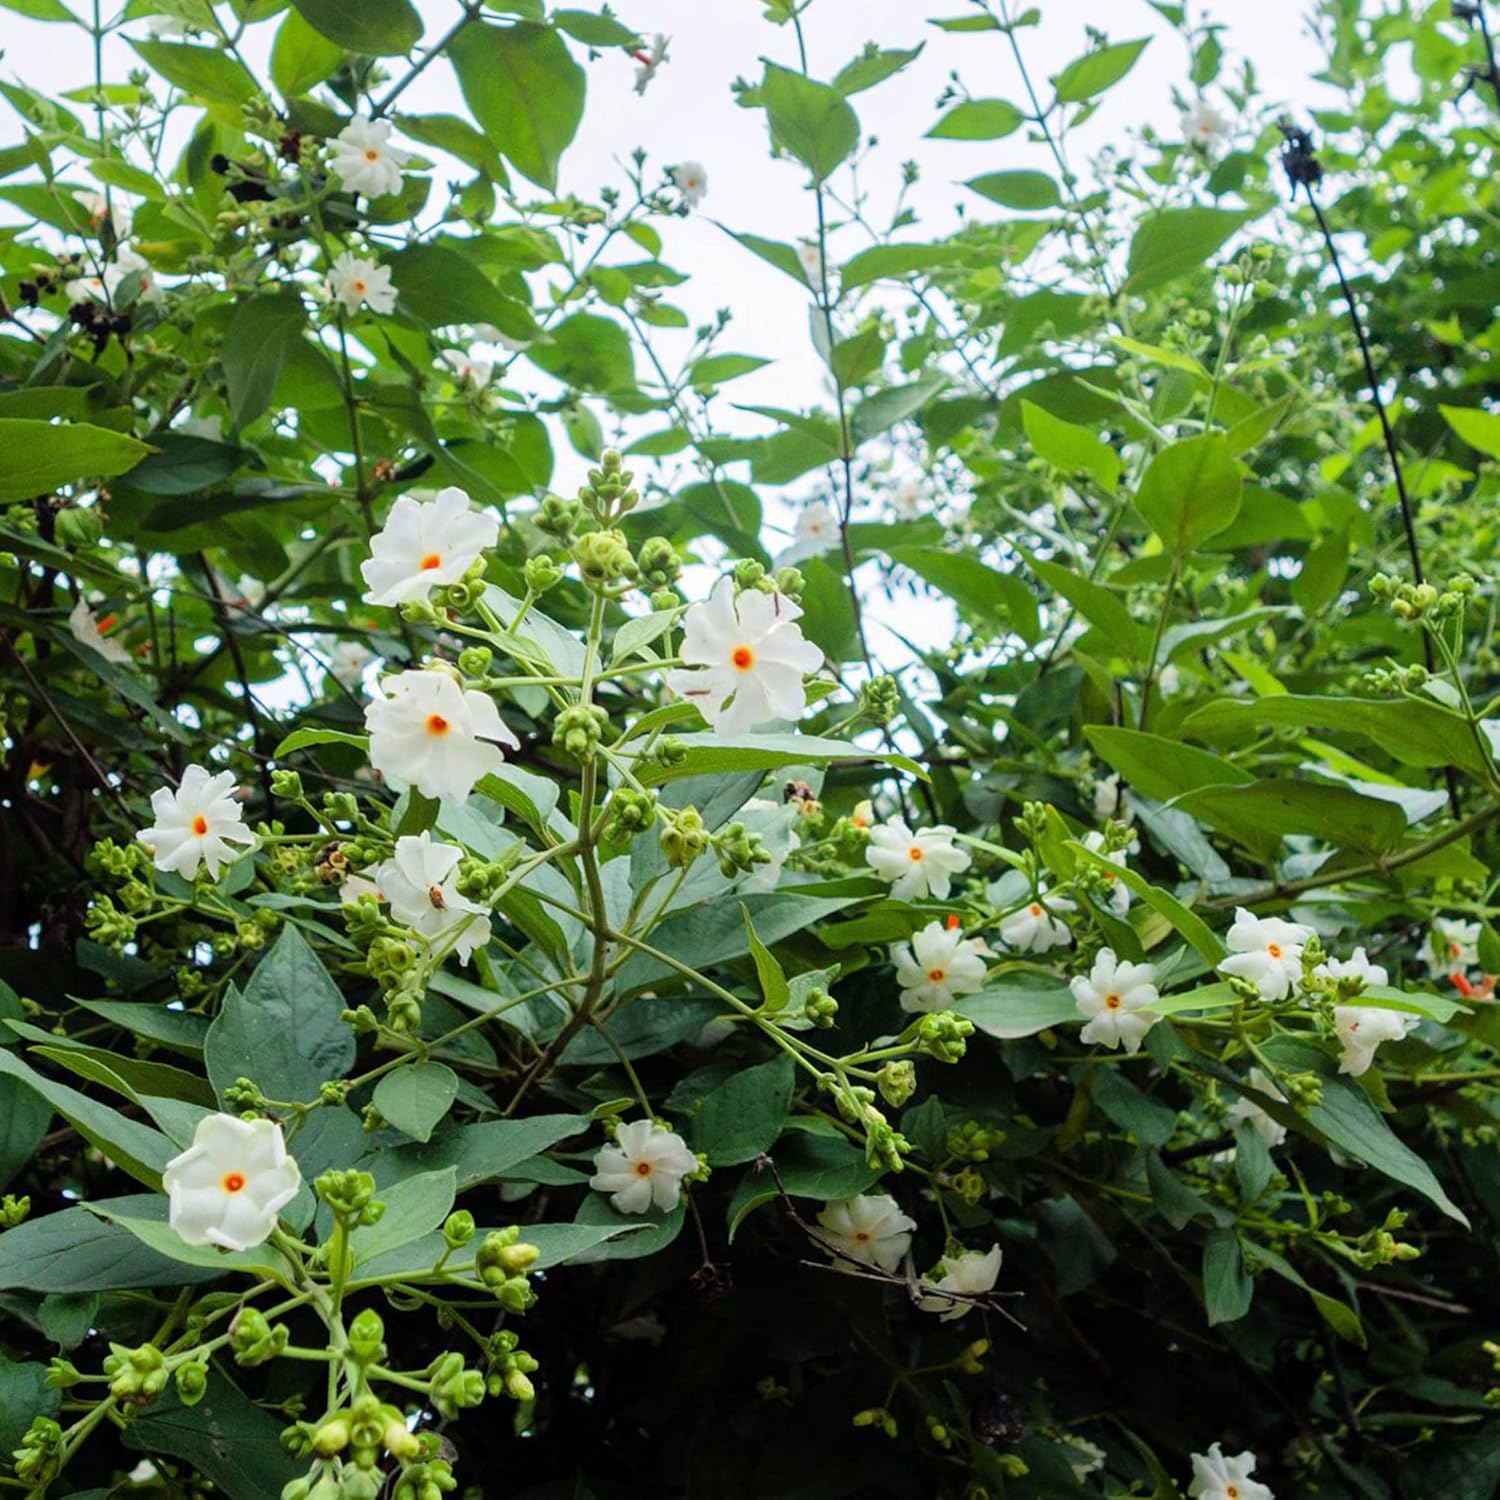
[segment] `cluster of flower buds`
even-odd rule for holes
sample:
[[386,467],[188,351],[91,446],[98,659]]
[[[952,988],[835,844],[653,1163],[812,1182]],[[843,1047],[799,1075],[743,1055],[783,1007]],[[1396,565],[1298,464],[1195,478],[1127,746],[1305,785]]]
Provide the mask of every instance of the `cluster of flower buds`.
[[34,1492],[40,1492],[60,1472],[63,1449],[63,1436],[61,1426],[53,1419],[42,1415],[33,1419],[12,1456],[17,1477],[24,1483],[34,1487]]
[[574,704],[562,710],[555,720],[553,730],[553,744],[569,756],[581,762],[592,760],[597,753],[600,742],[609,727],[608,712],[596,704]]
[[856,1412],[852,1419],[852,1425],[858,1428],[874,1428],[880,1430],[887,1438],[894,1439],[900,1434],[897,1421],[890,1411],[882,1407],[872,1407]]
[[486,1386],[490,1395],[498,1396],[502,1391],[517,1401],[529,1401],[535,1398],[535,1389],[529,1376],[539,1368],[538,1361],[519,1346],[519,1335],[512,1330],[503,1329],[490,1336],[487,1346],[488,1366],[486,1376]]
[[579,501],[604,525],[627,513],[639,504],[640,496],[633,486],[633,473],[623,468],[623,458],[617,450],[607,449],[602,453],[599,467],[588,470],[586,483],[579,489]]
[[[284,1486],[281,1500],[374,1500],[384,1489],[388,1479],[380,1464],[384,1458],[394,1459],[403,1466],[398,1486],[410,1480],[415,1487],[409,1493],[420,1494],[441,1449],[441,1439],[434,1433],[413,1433],[400,1410],[367,1390],[355,1398],[349,1406],[326,1414],[318,1423],[299,1422],[283,1430],[280,1442],[295,1457],[313,1457],[318,1461],[311,1475]],[[453,1488],[450,1468],[441,1463],[448,1481],[434,1493]]]
[[11,1229],[22,1223],[30,1213],[32,1199],[27,1195],[18,1196],[6,1193],[0,1200],[0,1229]]
[[461,1410],[480,1406],[487,1393],[485,1376],[483,1372],[465,1367],[463,1355],[456,1351],[449,1351],[437,1357],[425,1372],[429,1378],[429,1398],[434,1409],[442,1416],[451,1420],[456,1418]]
[[372,1226],[383,1217],[386,1204],[375,1197],[376,1185],[372,1174],[363,1171],[330,1169],[319,1175],[313,1185],[318,1197],[343,1224],[349,1230]]
[[693,806],[678,810],[668,810],[666,823],[660,837],[661,850],[669,867],[676,869],[688,867],[705,853],[712,839],[698,811]]
[[710,842],[718,861],[721,874],[732,879],[737,873],[749,873],[758,866],[770,863],[773,857],[763,848],[760,835],[748,832],[742,822],[736,821],[710,837]]
[[285,1324],[272,1325],[258,1309],[247,1307],[239,1312],[231,1323],[229,1334],[229,1345],[235,1361],[242,1366],[251,1367],[265,1363],[281,1355],[290,1343],[290,1331]]
[[768,594],[779,593],[799,603],[806,579],[800,569],[790,566],[780,568],[773,574],[768,572],[762,564],[752,559],[742,559],[734,565],[733,576],[737,585],[741,590],[752,589]]
[[476,1276],[494,1294],[504,1310],[516,1313],[524,1312],[535,1303],[536,1296],[527,1279],[526,1272],[541,1255],[536,1246],[521,1242],[519,1227],[512,1226],[506,1229],[488,1233],[475,1253],[474,1268]]
[[109,1379],[110,1396],[134,1406],[145,1406],[156,1400],[166,1387],[169,1375],[164,1354],[155,1345],[147,1344],[134,1348],[110,1342],[111,1353],[103,1361],[103,1372]]
[[974,1026],[971,1021],[951,1011],[941,1011],[926,1014],[920,1017],[913,1028],[915,1044],[918,1050],[940,1062],[955,1063],[965,1055],[968,1037],[973,1034]]
[[948,1128],[945,1140],[945,1149],[951,1159],[976,1163],[988,1160],[990,1155],[1005,1139],[1005,1133],[1001,1128],[985,1125],[973,1119]]
[[917,1079],[915,1065],[909,1060],[887,1062],[877,1074],[876,1082],[879,1093],[886,1103],[895,1108],[902,1108],[916,1091]]
[[640,792],[628,787],[621,787],[612,797],[609,808],[609,815],[612,822],[612,831],[620,835],[632,837],[651,828],[655,824],[658,799],[657,793],[651,790]]

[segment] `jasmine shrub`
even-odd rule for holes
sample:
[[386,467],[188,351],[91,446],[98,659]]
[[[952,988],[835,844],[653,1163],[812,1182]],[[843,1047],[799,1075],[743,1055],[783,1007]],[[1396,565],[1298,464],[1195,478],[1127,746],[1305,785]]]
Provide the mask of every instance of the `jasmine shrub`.
[[[912,1497],[1477,1500],[1495,1493],[1496,1429],[1497,711],[1493,224],[1495,67],[1484,6],[1319,5],[1325,108],[1265,98],[1199,7],[1155,4],[1112,40],[1113,8],[950,0],[856,53],[835,0],[764,0],[763,60],[720,103],[763,122],[769,161],[714,157],[715,129],[683,131],[690,160],[627,155],[635,95],[675,87],[673,44],[645,7],[455,6],[135,0],[116,16],[61,0],[14,0],[12,23],[78,60],[77,86],[56,100],[9,81],[0,180],[0,594],[5,732],[0,1039],[0,1488],[20,1494],[272,1497]],[[791,406],[760,303],[704,313],[683,221],[761,172],[801,195],[796,223],[725,223],[713,254],[784,283],[823,395]],[[1161,130],[1132,123],[1129,78],[1147,48],[1187,59]],[[567,147],[590,127],[619,139],[618,177],[602,187],[569,175]],[[918,221],[923,177],[962,180],[963,218]],[[1092,167],[1071,133],[1102,107],[1123,124]],[[1050,79],[1036,69],[1039,25],[1082,49]]]

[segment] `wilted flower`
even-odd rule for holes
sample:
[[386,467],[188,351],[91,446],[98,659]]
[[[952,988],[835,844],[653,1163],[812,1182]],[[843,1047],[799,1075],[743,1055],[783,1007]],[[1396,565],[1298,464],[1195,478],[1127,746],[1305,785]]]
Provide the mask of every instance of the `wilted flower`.
[[953,876],[969,868],[972,857],[954,843],[956,830],[950,825],[938,825],[913,832],[901,818],[893,818],[885,824],[872,828],[865,854],[866,861],[882,879],[892,882],[891,897],[908,900],[923,894],[945,900],[949,896]]
[[673,166],[670,170],[671,179],[682,195],[685,203],[690,208],[696,208],[701,202],[707,191],[707,176],[705,168],[697,162],[686,162]]
[[376,198],[399,192],[402,185],[401,168],[411,154],[388,144],[392,125],[386,120],[373,121],[361,113],[355,116],[337,136],[330,150],[329,165],[344,190]]
[[[989,1293],[996,1283],[1001,1265],[1002,1253],[999,1245],[995,1243],[988,1252],[964,1251],[946,1256],[935,1270],[941,1276],[936,1282],[924,1276],[921,1285],[932,1290],[917,1303],[920,1310],[939,1314],[943,1321],[951,1321],[961,1318],[971,1311],[973,1304],[964,1298]],[[941,1295],[945,1293],[957,1293],[957,1297]]]
[[1123,1047],[1132,1055],[1138,1051],[1147,1033],[1161,1018],[1156,1013],[1142,1012],[1141,1008],[1154,1003],[1159,998],[1153,965],[1119,960],[1113,950],[1106,947],[1099,951],[1088,975],[1073,976],[1070,984],[1079,1012],[1088,1019],[1080,1034],[1082,1042],[1114,1048]]
[[901,991],[900,1003],[903,1010],[910,1013],[944,1010],[950,1007],[955,997],[974,992],[983,985],[986,973],[981,944],[977,940],[963,938],[962,930],[934,921],[912,935],[909,944],[896,944],[891,953]]
[[390,904],[393,918],[428,939],[435,947],[453,936],[451,951],[466,965],[474,951],[487,943],[491,934],[487,909],[464,898],[457,889],[457,871],[464,852],[457,846],[433,842],[428,831],[415,836],[403,836],[396,841],[394,857],[384,862],[376,872],[375,883],[379,895]]
[[278,1211],[298,1193],[302,1178],[297,1162],[287,1153],[281,1126],[270,1119],[243,1120],[221,1112],[203,1117],[196,1126],[192,1146],[168,1161],[161,1178],[169,1197],[169,1224],[186,1243],[242,1251],[262,1244],[275,1227]]
[[1279,918],[1258,918],[1246,908],[1238,908],[1225,940],[1232,955],[1218,965],[1220,973],[1243,977],[1256,985],[1263,1000],[1278,1001],[1285,998],[1302,976],[1301,958],[1303,947],[1314,934],[1311,928]]
[[100,625],[84,599],[80,598],[74,605],[68,620],[70,632],[76,641],[96,652],[106,660],[116,664],[129,664],[130,655],[118,642],[104,637]]
[[231,844],[254,845],[254,835],[245,827],[241,805],[234,799],[235,779],[232,770],[212,775],[200,765],[187,766],[176,791],[164,787],[154,792],[150,800],[156,823],[137,834],[137,839],[151,852],[156,869],[192,880],[196,875],[200,862],[206,866],[211,879],[217,879],[221,867],[240,857]]
[[828,1203],[817,1219],[828,1249],[838,1256],[893,1272],[910,1246],[915,1221],[901,1211],[893,1197],[883,1194],[857,1196]]
[[329,291],[351,315],[356,313],[362,305],[368,305],[374,313],[384,315],[393,311],[397,296],[390,270],[371,260],[361,258],[346,249],[333,261],[328,278]]
[[618,1126],[614,1144],[602,1147],[595,1157],[596,1171],[589,1184],[594,1190],[610,1194],[611,1205],[620,1213],[645,1213],[653,1206],[668,1213],[679,1205],[682,1179],[698,1169],[698,1160],[679,1135],[656,1121],[640,1120]]
[[367,587],[363,601],[377,605],[397,605],[428,597],[431,589],[457,583],[498,539],[500,523],[488,512],[473,509],[466,491],[448,486],[426,503],[404,495],[396,500],[381,531],[371,539],[371,556],[361,564],[361,574]]
[[654,36],[649,49],[637,50],[631,54],[640,65],[636,68],[634,90],[638,94],[643,95],[662,64],[668,59],[668,51],[669,37],[659,33]]

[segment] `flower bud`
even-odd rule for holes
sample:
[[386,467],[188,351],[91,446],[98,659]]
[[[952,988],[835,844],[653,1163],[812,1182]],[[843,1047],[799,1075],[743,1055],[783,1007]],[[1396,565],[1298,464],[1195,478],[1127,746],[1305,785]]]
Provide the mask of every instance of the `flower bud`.
[[348,1356],[358,1363],[376,1362],[384,1358],[385,1348],[383,1341],[384,1328],[382,1319],[373,1308],[365,1308],[351,1321],[348,1331]]
[[594,704],[577,704],[564,709],[554,722],[553,744],[577,760],[586,761],[594,757],[603,734],[609,724],[608,713]]
[[184,1407],[191,1407],[199,1403],[206,1392],[209,1371],[207,1365],[199,1361],[193,1361],[179,1366],[174,1373],[174,1382],[179,1399]]
[[466,1210],[458,1210],[449,1215],[442,1226],[442,1230],[445,1243],[449,1249],[457,1249],[469,1243],[477,1230],[473,1214]]
[[543,554],[526,560],[523,571],[527,590],[538,595],[546,592],[561,582],[564,575],[563,567],[559,563]]

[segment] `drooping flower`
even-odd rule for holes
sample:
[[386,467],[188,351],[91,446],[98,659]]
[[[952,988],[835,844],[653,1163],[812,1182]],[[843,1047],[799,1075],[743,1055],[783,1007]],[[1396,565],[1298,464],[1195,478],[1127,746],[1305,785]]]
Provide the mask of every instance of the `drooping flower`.
[[130,660],[129,652],[116,641],[106,638],[102,633],[101,627],[85,599],[79,598],[70,613],[68,621],[70,632],[75,640],[96,652],[107,661],[117,664],[128,664]]
[[635,50],[632,55],[638,63],[635,75],[634,91],[639,95],[643,95],[663,63],[668,60],[668,45],[671,38],[659,33],[654,36],[649,49]]
[[1372,962],[1368,957],[1364,946],[1355,947],[1349,959],[1345,960],[1331,958],[1317,965],[1313,971],[1314,976],[1335,979],[1357,979],[1363,988],[1388,985],[1388,973],[1384,966]]
[[479,389],[488,385],[493,372],[492,362],[474,357],[471,353],[456,349],[445,349],[438,357],[439,364],[449,372],[459,384]]
[[381,774],[417,788],[424,796],[464,801],[478,780],[504,762],[501,744],[516,750],[520,743],[501,718],[492,698],[479,691],[463,689],[451,675],[440,669],[406,670],[379,683],[379,695],[365,707],[365,723],[370,735],[370,761]]
[[1456,971],[1461,972],[1478,963],[1478,942],[1481,930],[1480,921],[1465,922],[1457,918],[1437,917],[1432,920],[1427,941],[1423,948],[1421,957],[1430,974],[1436,977],[1445,977]]
[[[1125,915],[1131,903],[1131,893],[1127,885],[1110,871],[1103,871],[1107,883],[1107,902],[1117,915]],[[1111,864],[1121,869],[1127,868],[1127,849],[1120,849],[1106,853],[1104,848],[1105,838],[1102,832],[1096,830],[1088,832],[1083,841],[1084,847],[1097,853]]]
[[1205,99],[1198,98],[1181,114],[1180,121],[1184,137],[1187,142],[1200,145],[1209,150],[1215,150],[1226,141],[1232,129],[1231,121]]
[[982,987],[986,973],[981,944],[977,940],[964,938],[960,928],[949,929],[943,923],[934,921],[912,935],[909,944],[894,945],[891,954],[901,991],[900,1003],[903,1010],[910,1013],[944,1010],[951,1006],[955,997],[971,993]]
[[96,234],[106,222],[110,222],[116,240],[124,240],[131,232],[133,225],[133,206],[118,190],[107,194],[101,191],[81,187],[72,193],[73,200],[81,205],[89,218],[91,227]]
[[457,846],[433,842],[428,831],[416,835],[397,838],[394,855],[375,871],[376,889],[390,905],[393,918],[438,946],[444,946],[451,937],[451,951],[466,965],[474,951],[489,942],[490,928],[487,909],[463,897],[457,889],[457,871],[464,852]]
[[385,120],[372,121],[369,117],[359,113],[341,130],[330,149],[329,165],[344,190],[376,198],[400,192],[402,184],[401,168],[411,154],[390,145],[391,123]]
[[798,551],[805,555],[828,550],[839,544],[839,522],[837,514],[826,501],[814,500],[804,505],[798,514],[795,536]]
[[351,314],[357,313],[362,305],[368,305],[373,312],[384,315],[393,311],[397,295],[389,269],[373,261],[359,257],[349,250],[345,250],[333,262],[328,275],[328,284],[331,295]]
[[867,799],[857,803],[849,819],[856,829],[868,832],[874,827],[875,817],[872,802]]
[[666,679],[671,690],[693,703],[716,732],[726,735],[740,734],[774,719],[797,720],[807,707],[803,678],[823,663],[822,651],[804,638],[796,623],[802,610],[786,596],[747,588],[736,599],[733,579],[725,577],[717,583],[708,600],[686,611],[681,658],[690,668],[670,671]]
[[1301,955],[1304,945],[1314,935],[1311,927],[1277,918],[1258,918],[1246,908],[1237,908],[1234,922],[1224,939],[1232,955],[1218,965],[1220,973],[1243,977],[1255,984],[1263,1001],[1279,1001],[1286,997],[1302,977]]
[[1222,1454],[1220,1443],[1214,1442],[1206,1454],[1192,1454],[1193,1478],[1188,1490],[1190,1500],[1274,1500],[1273,1492],[1269,1487],[1251,1478],[1256,1466],[1256,1456],[1247,1450],[1234,1457]]
[[614,1144],[604,1146],[595,1155],[595,1174],[590,1180],[591,1188],[610,1195],[611,1205],[620,1213],[645,1213],[653,1206],[667,1213],[679,1206],[683,1178],[698,1170],[699,1163],[680,1136],[659,1122],[643,1119],[618,1126]]
[[1341,1048],[1340,1072],[1352,1076],[1362,1076],[1373,1063],[1377,1049],[1382,1042],[1401,1040],[1419,1024],[1419,1017],[1383,1007],[1369,1006],[1336,1006],[1334,1010],[1335,1029]]
[[263,1244],[275,1227],[278,1211],[298,1193],[302,1178],[297,1162],[287,1152],[281,1126],[271,1119],[244,1120],[226,1113],[205,1115],[196,1126],[192,1145],[167,1163],[161,1178],[169,1197],[169,1224],[186,1243],[242,1251]]
[[[917,1303],[920,1310],[939,1314],[942,1321],[951,1321],[961,1318],[972,1310],[973,1304],[964,1298],[986,1294],[994,1288],[1000,1270],[1002,1255],[1000,1246],[995,1243],[988,1252],[964,1251],[946,1257],[934,1271],[942,1273],[936,1282],[924,1276],[921,1285],[932,1290]],[[958,1296],[947,1296],[943,1293],[954,1293]]]
[[707,193],[707,176],[705,168],[699,163],[690,161],[673,166],[670,170],[670,176],[675,186],[681,193],[687,207],[696,208]]
[[797,242],[796,252],[799,264],[810,286],[816,291],[820,291],[823,283],[825,268],[824,258],[817,240],[802,239]]
[[1076,903],[1065,897],[1049,896],[1046,885],[1039,885],[1036,897],[1000,921],[999,936],[1006,946],[1020,952],[1044,953],[1055,947],[1072,945],[1073,937],[1068,925],[1056,914],[1067,914],[1076,911]]
[[1111,948],[1101,948],[1088,975],[1076,975],[1069,981],[1078,1010],[1088,1021],[1079,1034],[1085,1044],[1118,1048],[1123,1046],[1130,1055],[1137,1053],[1147,1033],[1162,1017],[1140,1009],[1155,1002],[1160,996],[1155,984],[1155,970],[1151,964],[1120,961]]
[[453,486],[441,489],[430,502],[403,495],[395,501],[380,532],[371,539],[371,556],[360,565],[367,591],[363,596],[365,603],[394,606],[428,597],[431,589],[461,582],[472,566],[498,541],[499,523],[491,513],[473,509],[466,491]]
[[882,879],[892,882],[891,897],[910,900],[923,894],[944,900],[949,896],[953,876],[969,868],[972,856],[955,845],[955,827],[944,824],[912,831],[901,818],[893,818],[886,823],[872,828],[865,854],[866,861]]
[[818,1217],[826,1249],[836,1256],[893,1272],[909,1248],[916,1223],[904,1213],[889,1194],[857,1196],[828,1203]]
[[186,767],[178,789],[162,788],[153,793],[150,801],[156,823],[137,833],[137,840],[151,852],[156,869],[192,880],[202,862],[211,878],[217,880],[220,868],[240,857],[231,844],[254,845],[255,837],[243,822],[243,810],[233,794],[237,790],[232,770],[212,775],[200,765]]
[[[1225,1117],[1232,1129],[1242,1122],[1248,1122],[1267,1147],[1279,1146],[1286,1138],[1287,1128],[1246,1095],[1241,1095]],[[1250,1092],[1282,1103],[1286,1102],[1285,1096],[1276,1085],[1259,1067],[1249,1069],[1246,1080]]]

